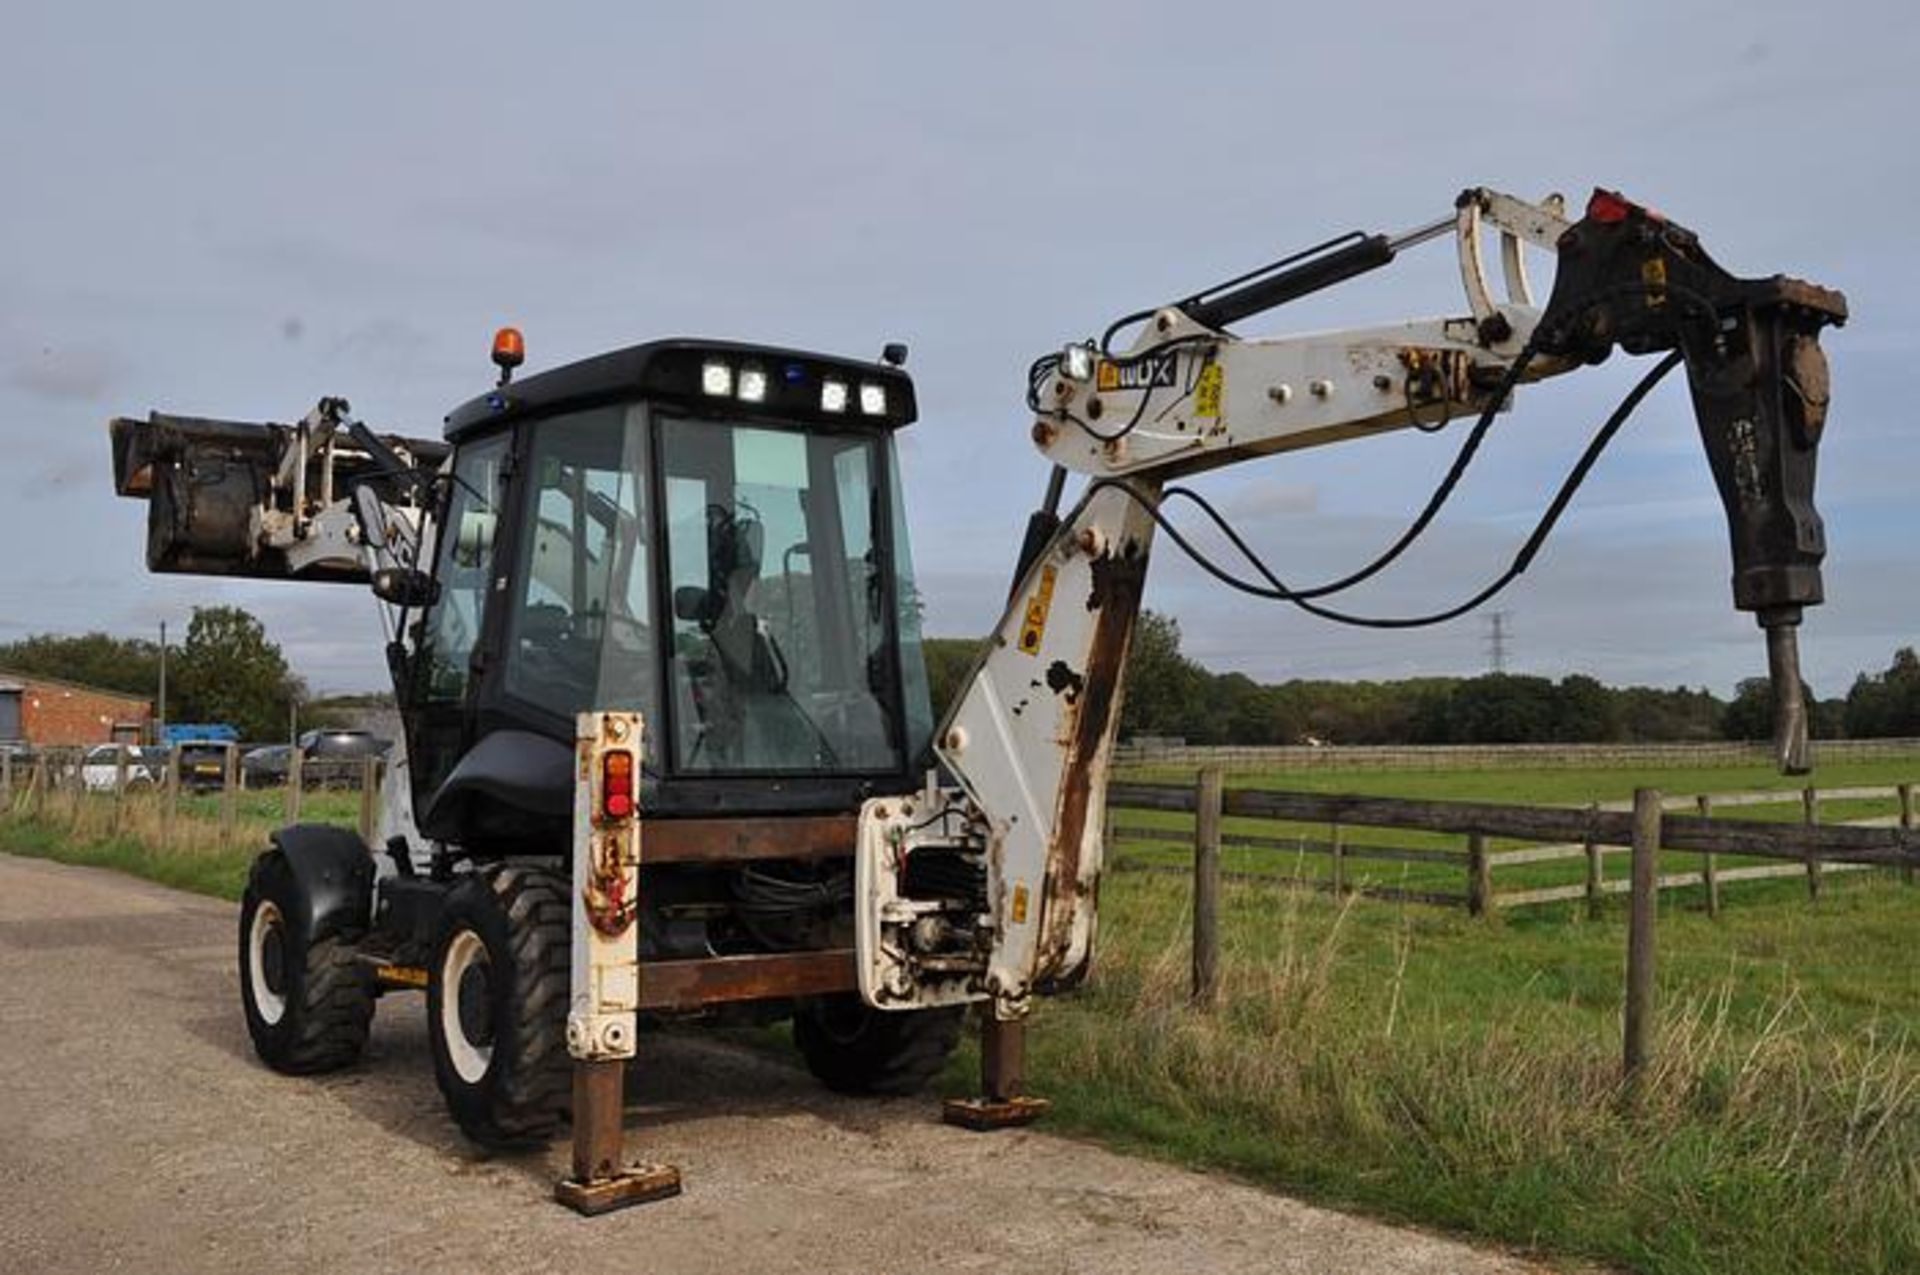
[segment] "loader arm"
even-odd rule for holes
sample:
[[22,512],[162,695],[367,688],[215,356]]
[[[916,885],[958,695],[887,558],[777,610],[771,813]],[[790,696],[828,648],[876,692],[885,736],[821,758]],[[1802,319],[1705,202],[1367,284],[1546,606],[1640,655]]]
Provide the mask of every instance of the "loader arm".
[[[1802,607],[1820,601],[1818,564],[1824,548],[1811,502],[1813,461],[1827,396],[1818,329],[1846,318],[1840,294],[1789,280],[1739,281],[1712,264],[1689,233],[1604,191],[1573,224],[1554,198],[1537,204],[1478,188],[1460,195],[1454,215],[1397,236],[1355,234],[1177,303],[1121,319],[1099,344],[1072,345],[1037,362],[1029,384],[1033,444],[1056,466],[1047,506],[1034,516],[1009,604],[934,739],[953,785],[864,805],[856,856],[861,992],[874,1007],[905,1009],[989,998],[996,1021],[1022,1018],[1033,996],[1074,986],[1090,969],[1104,838],[1103,816],[1126,660],[1167,482],[1274,453],[1478,416],[1482,429],[1523,384],[1595,363],[1617,345],[1633,353],[1678,349],[1686,361],[1704,443],[1728,509],[1735,561],[1735,601],[1768,629],[1785,765],[1806,762],[1792,634]],[[1279,339],[1239,340],[1225,326],[1389,262],[1404,248],[1452,234],[1469,304],[1465,315]],[[1522,247],[1550,248],[1560,259],[1550,304],[1534,303]],[[1481,245],[1486,231],[1499,234],[1505,298],[1496,300]],[[1090,480],[1064,517],[1053,506],[1065,470]],[[1114,332],[1136,323],[1140,334],[1124,353],[1112,347]]]

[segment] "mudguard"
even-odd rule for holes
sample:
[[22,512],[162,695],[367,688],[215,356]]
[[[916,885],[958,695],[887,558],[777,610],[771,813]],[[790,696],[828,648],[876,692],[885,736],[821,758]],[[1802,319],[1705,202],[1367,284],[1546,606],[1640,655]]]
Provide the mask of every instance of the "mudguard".
[[267,884],[261,878],[277,876],[289,887],[281,897],[291,900],[290,927],[307,942],[337,934],[364,932],[370,922],[375,864],[366,846],[354,831],[330,825],[304,824],[279,829],[270,835],[273,849],[256,859],[252,872],[256,890]]

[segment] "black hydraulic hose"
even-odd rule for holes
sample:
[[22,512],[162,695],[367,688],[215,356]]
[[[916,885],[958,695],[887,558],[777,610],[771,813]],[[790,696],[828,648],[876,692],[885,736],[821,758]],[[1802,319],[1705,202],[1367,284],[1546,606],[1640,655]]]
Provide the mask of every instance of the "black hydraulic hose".
[[1112,486],[1128,493],[1189,558],[1209,574],[1238,591],[1271,600],[1288,602],[1318,617],[1353,626],[1381,629],[1405,629],[1434,625],[1459,617],[1488,601],[1528,568],[1574,495],[1612,439],[1653,387],[1683,359],[1681,352],[1670,352],[1625,396],[1592,439],[1506,571],[1466,601],[1440,612],[1414,617],[1362,617],[1322,607],[1310,600],[1311,591],[1290,591],[1206,500],[1185,489],[1177,489],[1201,507],[1267,583],[1263,586],[1231,574],[1198,550],[1160,511],[1125,484],[1111,479],[1096,480],[1092,488]]

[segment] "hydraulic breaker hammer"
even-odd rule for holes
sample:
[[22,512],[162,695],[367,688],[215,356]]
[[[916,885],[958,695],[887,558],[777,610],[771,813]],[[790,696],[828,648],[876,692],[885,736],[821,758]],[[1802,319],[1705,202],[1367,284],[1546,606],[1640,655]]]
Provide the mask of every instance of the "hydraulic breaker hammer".
[[1692,232],[1609,191],[1596,190],[1583,217],[1560,237],[1555,285],[1534,337],[1540,353],[1593,364],[1604,359],[1615,345],[1632,354],[1678,349],[1684,357],[1700,436],[1728,519],[1735,608],[1753,613],[1766,634],[1778,763],[1784,773],[1805,773],[1812,765],[1796,635],[1804,608],[1823,602],[1824,527],[1813,501],[1817,453],[1829,402],[1829,368],[1818,338],[1822,327],[1846,322],[1846,299],[1839,292],[1780,275],[1762,279],[1737,279],[1712,261]]

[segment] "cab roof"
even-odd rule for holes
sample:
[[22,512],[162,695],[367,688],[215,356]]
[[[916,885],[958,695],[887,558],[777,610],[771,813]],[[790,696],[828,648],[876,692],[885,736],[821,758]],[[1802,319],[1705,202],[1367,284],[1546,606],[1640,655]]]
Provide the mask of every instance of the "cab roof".
[[[885,432],[915,421],[917,408],[911,377],[896,366],[772,346],[692,338],[673,338],[638,344],[531,375],[467,401],[445,417],[445,436],[451,443],[494,423],[645,396],[677,401],[692,410],[724,411],[730,418],[761,418]],[[754,367],[766,374],[765,400],[747,403],[733,394],[710,394],[703,387],[703,368],[721,362],[730,368],[730,384],[738,388],[742,368]],[[851,399],[840,412],[827,412],[821,404],[822,385],[831,378],[848,385]],[[857,387],[863,383],[885,388],[885,410],[877,415],[860,411]]]

